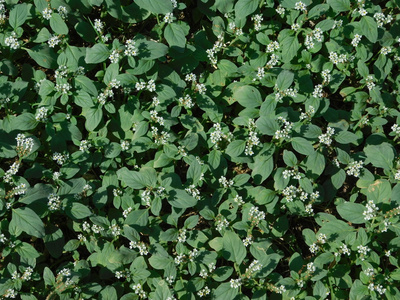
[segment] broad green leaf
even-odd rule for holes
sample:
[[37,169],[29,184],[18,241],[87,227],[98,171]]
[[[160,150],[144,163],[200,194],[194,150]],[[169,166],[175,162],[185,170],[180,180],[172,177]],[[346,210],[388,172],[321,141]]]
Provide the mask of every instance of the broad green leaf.
[[314,175],[312,176],[317,176],[321,175],[325,168],[326,164],[325,160],[325,156],[321,153],[317,151],[315,151],[307,157],[306,160],[305,166],[307,167],[307,171],[309,171]]
[[82,111],[82,115],[84,115],[86,119],[85,126],[86,129],[90,132],[90,131],[94,131],[103,119],[103,112],[101,106],[97,106],[99,107],[84,107]]
[[274,136],[275,132],[280,129],[279,125],[276,121],[276,120],[269,117],[261,116],[256,122],[257,127],[261,133],[271,136]]
[[154,254],[149,258],[149,262],[151,266],[155,269],[160,270],[164,270],[168,264],[173,263],[173,261],[172,257],[168,256],[163,256],[159,254]]
[[337,210],[340,216],[344,219],[352,223],[357,224],[361,224],[365,223],[365,221],[363,213],[366,209],[367,208],[363,205],[358,203],[346,202],[345,202],[337,206]]
[[370,184],[365,192],[362,189],[362,193],[364,193],[367,197],[367,199],[372,200],[377,204],[380,203],[384,203],[389,204],[392,198],[392,190],[391,185],[389,181],[384,179],[379,179],[374,182],[375,183]]
[[24,131],[27,130],[31,130],[35,128],[39,123],[36,121],[35,117],[36,116],[31,113],[23,113],[15,118],[12,123],[13,127],[13,129],[18,130]]
[[90,48],[87,48],[86,53],[85,62],[88,64],[96,64],[104,61],[108,58],[110,54],[110,50],[108,49],[106,45],[99,43]]
[[50,26],[54,32],[60,35],[67,35],[68,33],[68,28],[65,22],[62,18],[58,13],[52,13],[50,20]]
[[114,158],[119,156],[121,152],[121,146],[120,144],[115,142],[111,142],[111,143],[105,146],[104,151],[104,156],[107,158]]
[[104,83],[107,85],[109,85],[110,82],[118,76],[119,72],[119,65],[116,63],[111,63],[107,68],[104,77]]
[[242,140],[235,140],[229,144],[226,150],[226,153],[231,156],[233,157],[237,157],[241,155],[244,151],[246,146],[246,141]]
[[105,286],[105,287],[99,294],[99,298],[97,299],[104,300],[113,300],[118,298],[116,290],[113,286]]
[[[74,78],[76,87],[83,91],[84,91],[96,97],[98,94],[98,93],[97,89],[92,80],[91,81],[88,77],[81,75],[79,75]],[[92,103],[93,105],[93,101],[91,101]],[[79,90],[78,93],[80,92]]]
[[283,91],[287,89],[292,85],[294,78],[294,73],[287,70],[284,70],[280,72],[277,78],[276,83],[277,88],[281,91]]
[[327,0],[327,3],[331,6],[334,11],[338,12],[342,12],[349,11],[351,8],[350,0]]
[[76,219],[83,219],[92,215],[92,213],[88,207],[80,203],[76,202],[73,202],[71,206],[67,206],[66,211],[69,215]]
[[294,150],[299,153],[305,155],[310,155],[314,153],[314,148],[311,142],[301,137],[295,137],[293,138],[292,139],[291,144]]
[[134,189],[141,189],[145,187],[155,187],[157,181],[157,177],[156,172],[153,168],[147,167],[142,168],[139,172],[135,171],[129,171],[125,166],[117,171],[117,175],[119,180],[123,181],[125,184]]
[[28,16],[28,12],[31,6],[31,4],[21,3],[23,4],[18,4],[12,8],[9,14],[9,23],[14,30],[24,24]]
[[363,35],[367,37],[370,42],[374,43],[377,41],[378,37],[378,27],[376,22],[372,17],[368,16],[363,16],[361,17],[360,26],[361,30]]
[[393,148],[389,143],[385,142],[378,145],[367,145],[364,149],[364,151],[367,157],[367,161],[371,163],[374,167],[382,168],[388,171],[392,169],[393,165],[393,161],[395,156],[395,153]]
[[20,207],[22,208],[12,209],[12,218],[11,223],[16,227],[30,235],[40,238],[43,238],[45,235],[45,231],[44,224],[37,214],[31,209],[27,207]]
[[259,4],[259,0],[239,0],[235,5],[234,10],[235,8],[235,15],[237,19],[242,19],[253,13],[257,8]]
[[147,227],[149,214],[148,209],[139,209],[141,210],[137,210],[130,212],[125,220],[125,224],[131,225],[146,226]]
[[151,295],[151,299],[158,300],[162,300],[167,299],[171,297],[171,293],[169,288],[167,282],[163,280],[161,280],[157,282],[155,292]]
[[26,49],[30,57],[35,60],[38,65],[45,68],[50,69],[56,69],[57,67],[57,56],[53,49],[51,48],[46,44],[41,44],[33,47],[29,49]]
[[336,189],[340,189],[345,181],[346,177],[346,173],[343,169],[339,169],[336,173],[331,176],[331,180],[332,184]]
[[299,48],[300,50],[300,45],[296,36],[294,36],[290,35],[287,31],[284,33],[279,35],[278,38],[280,44],[280,48],[285,50],[282,53],[282,61],[286,63],[289,63],[298,53]]
[[135,3],[140,7],[154,14],[165,14],[171,12],[173,8],[170,0],[136,0]]
[[298,161],[296,156],[292,151],[284,150],[283,153],[283,159],[286,165],[290,167],[292,167],[296,166]]
[[168,201],[173,207],[180,208],[186,208],[193,207],[197,204],[198,200],[193,197],[194,196],[189,195],[186,191],[178,189],[174,189],[169,192]]
[[235,298],[237,294],[238,294],[239,290],[238,288],[232,288],[229,282],[227,282],[219,285],[213,292],[213,299],[228,300],[236,299]]
[[175,23],[171,23],[166,26],[166,27],[164,31],[164,36],[170,46],[171,47],[175,46],[181,48],[185,48],[186,42],[186,34],[185,30],[182,25]]
[[245,247],[242,241],[236,233],[230,231],[226,231],[224,234],[223,239],[223,250],[222,248],[223,253],[222,253],[225,258],[231,261],[235,262],[239,265],[240,265],[245,257],[247,252]]
[[347,131],[340,131],[335,137],[336,142],[340,143],[341,144],[350,144],[348,143],[356,144],[359,137],[355,134],[351,132]]
[[253,87],[254,86],[244,85],[246,86],[241,86],[235,89],[233,95],[234,100],[238,101],[243,107],[250,108],[258,107],[262,104],[262,100],[261,95],[257,88]]

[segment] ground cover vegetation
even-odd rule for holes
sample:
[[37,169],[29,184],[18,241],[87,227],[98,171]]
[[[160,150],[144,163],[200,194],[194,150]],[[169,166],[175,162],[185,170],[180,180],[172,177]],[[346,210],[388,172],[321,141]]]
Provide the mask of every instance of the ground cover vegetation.
[[400,209],[399,109],[400,97],[400,1],[306,0],[200,0],[196,1],[160,0],[36,0],[32,1],[0,0],[0,299],[161,299],[399,299]]

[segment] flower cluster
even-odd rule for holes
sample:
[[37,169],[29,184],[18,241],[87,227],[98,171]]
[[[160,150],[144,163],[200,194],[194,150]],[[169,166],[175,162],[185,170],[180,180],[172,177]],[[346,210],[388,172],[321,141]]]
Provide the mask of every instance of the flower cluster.
[[319,136],[319,142],[322,144],[326,144],[324,145],[330,146],[332,142],[332,136],[333,136],[335,132],[334,128],[330,127],[327,127],[327,129],[326,133]]
[[362,169],[363,167],[363,161],[352,161],[348,166],[346,171],[347,175],[351,175],[355,177],[359,177]]
[[294,124],[293,123],[288,121],[284,118],[282,117],[278,117],[278,121],[283,127],[283,129],[277,130],[274,135],[274,138],[277,139],[290,139],[292,130]]

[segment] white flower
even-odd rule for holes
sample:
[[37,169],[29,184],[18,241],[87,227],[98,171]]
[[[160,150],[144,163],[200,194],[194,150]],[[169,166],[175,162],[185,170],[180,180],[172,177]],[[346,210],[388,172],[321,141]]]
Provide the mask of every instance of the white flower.
[[306,6],[303,2],[300,1],[300,2],[295,3],[295,9],[298,10],[302,11],[306,11],[307,7]]
[[43,18],[47,19],[48,21],[51,17],[52,13],[53,12],[51,8],[45,8],[42,12]]
[[163,21],[166,23],[172,23],[173,21],[173,13],[167,13],[164,17]]
[[80,144],[79,150],[84,152],[88,152],[88,151],[92,145],[91,144],[90,142],[86,140],[82,140]]
[[353,161],[355,162],[351,162],[348,166],[348,168],[346,172],[349,175],[351,175],[355,177],[359,177],[360,175],[360,171],[362,170],[363,166],[363,161]]
[[367,222],[368,221],[374,218],[379,209],[376,206],[372,200],[369,200],[366,206],[366,210],[363,212],[364,218]]
[[48,43],[49,47],[53,48],[61,42],[61,40],[58,36],[54,36],[53,34],[53,36],[49,38]]
[[60,16],[64,19],[66,18],[68,13],[66,7],[64,6],[59,6],[57,10]]
[[20,48],[20,44],[17,38],[17,36],[15,32],[12,32],[10,36],[5,39],[4,42],[6,45],[7,46],[14,50],[18,49]]
[[47,121],[47,117],[48,109],[45,107],[40,107],[37,112],[35,116],[36,121],[40,122],[44,122]]
[[125,44],[125,49],[124,54],[127,56],[136,56],[138,55],[137,48],[135,46],[135,41],[128,39]]
[[100,19],[95,19],[94,23],[94,27],[96,31],[101,32],[104,27],[104,25],[101,21]]
[[354,47],[357,47],[359,42],[361,41],[362,35],[356,34],[355,34],[353,39],[351,43]]
[[230,284],[231,288],[234,288],[235,289],[240,287],[242,283],[241,282],[241,278],[237,278],[239,279],[232,279],[230,280]]
[[311,273],[315,272],[316,268],[317,267],[315,267],[313,262],[311,262],[307,264],[307,271]]
[[112,62],[110,63],[118,63],[119,59],[119,51],[116,49],[114,49],[111,53],[109,57],[110,61]]

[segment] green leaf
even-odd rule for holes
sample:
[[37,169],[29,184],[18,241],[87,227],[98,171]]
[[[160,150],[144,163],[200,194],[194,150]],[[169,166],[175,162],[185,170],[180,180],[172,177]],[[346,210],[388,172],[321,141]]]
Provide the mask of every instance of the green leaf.
[[365,221],[363,213],[366,209],[364,205],[357,203],[347,202],[345,202],[337,206],[337,210],[340,216],[344,219],[352,223],[357,224],[361,224],[365,223]]
[[169,0],[135,0],[135,3],[140,7],[154,14],[165,14],[173,11],[172,2]]
[[138,39],[136,44],[139,52],[138,57],[143,59],[144,60],[148,61],[149,60],[154,60],[161,57],[165,56],[168,52],[168,46],[164,44],[155,42],[153,41],[149,41],[142,39]]
[[233,288],[231,287],[229,282],[227,282],[219,285],[213,292],[213,299],[226,300],[228,300],[237,299],[235,298],[238,293],[238,288]]
[[169,256],[165,256],[158,254],[154,254],[149,258],[149,262],[151,266],[155,269],[160,270],[164,270],[168,264],[172,263],[173,265],[173,259]]
[[290,167],[292,167],[296,166],[298,161],[297,162],[297,157],[295,155],[292,151],[284,150],[283,155],[283,159],[286,165]]
[[389,143],[385,142],[382,143],[378,145],[367,145],[364,149],[364,151],[367,157],[367,162],[370,162],[373,166],[377,167],[382,168],[385,170],[390,171],[391,170],[393,166],[393,162],[395,155],[394,149],[393,148]]
[[164,36],[166,40],[170,46],[171,47],[175,46],[181,48],[185,48],[186,42],[186,34],[185,30],[182,25],[175,23],[171,23],[166,26],[166,27],[164,31]]
[[300,45],[296,36],[293,36],[286,32],[285,34],[281,34],[278,36],[279,44],[280,42],[280,47],[285,50],[282,53],[282,61],[286,63],[288,63],[297,55],[299,48],[300,50]]
[[[81,75],[77,75],[79,76],[74,77],[76,87],[81,90],[86,92],[92,95],[93,96],[97,97],[98,93],[97,89],[92,80],[91,81],[88,77]],[[93,101],[91,101],[92,103],[93,105]],[[80,92],[79,90],[78,94]]]
[[54,32],[60,35],[67,35],[68,33],[68,28],[65,22],[62,18],[58,13],[52,13],[50,20],[50,26]]
[[355,134],[351,132],[347,131],[340,131],[335,137],[336,142],[340,143],[341,144],[348,144],[350,143],[357,144],[357,142],[358,136]]
[[31,113],[23,113],[15,118],[12,123],[13,127],[13,129],[22,131],[31,130],[35,128],[39,124],[36,120],[34,115]]
[[243,19],[254,12],[257,8],[259,4],[259,0],[239,0],[236,4],[234,8],[235,10],[235,15],[237,19]]
[[168,201],[173,207],[180,208],[186,208],[193,207],[197,204],[198,200],[193,197],[186,192],[186,191],[178,189],[174,189],[169,192]]
[[309,171],[315,176],[317,176],[321,175],[325,168],[325,156],[319,152],[315,151],[307,157],[306,160],[305,166],[307,167],[307,171]]
[[12,209],[12,218],[10,225],[11,227],[11,223],[16,227],[30,235],[40,238],[43,238],[45,235],[45,230],[44,225],[42,221],[36,213],[31,209],[27,207],[21,207],[23,208]]
[[237,157],[241,155],[244,151],[246,146],[246,141],[242,140],[235,140],[229,144],[226,150],[226,153],[231,156],[233,157]]
[[158,300],[163,300],[167,299],[171,297],[171,293],[168,286],[167,282],[163,280],[161,280],[157,282],[155,292],[151,295],[151,299]]
[[287,89],[292,85],[294,78],[294,73],[287,70],[284,70],[280,72],[277,78],[276,83],[277,88],[282,91]]
[[390,203],[390,201],[392,197],[392,190],[391,185],[389,181],[384,179],[379,179],[374,182],[374,183],[370,184],[365,192],[362,189],[362,193],[364,193],[367,197],[367,199],[372,200],[377,204],[380,203]]
[[125,166],[117,171],[117,175],[119,180],[123,181],[125,184],[134,189],[141,189],[145,187],[155,187],[157,182],[157,176],[156,172],[153,168],[147,167],[143,167],[139,172],[135,171],[129,171]]
[[141,210],[137,210],[130,212],[125,220],[125,224],[131,225],[146,226],[147,227],[149,214],[148,209],[139,209]]
[[376,22],[372,17],[368,16],[363,16],[361,17],[360,26],[361,30],[363,35],[367,37],[370,42],[374,43],[377,41],[378,37],[378,27]]
[[47,44],[41,44],[35,46],[30,49],[26,49],[29,55],[39,66],[49,69],[56,69],[57,67],[57,56],[53,50],[54,49],[50,48]]
[[110,54],[110,50],[103,44],[99,43],[90,48],[87,48],[86,53],[85,62],[88,64],[96,64],[104,61],[108,58]]
[[343,169],[339,169],[336,173],[331,176],[331,180],[332,184],[336,189],[340,189],[345,181],[346,177],[346,173]]
[[113,300],[118,298],[116,290],[113,286],[106,286],[99,294],[99,298],[97,299],[104,300]]
[[301,137],[295,137],[293,138],[292,139],[291,144],[294,150],[299,153],[305,155],[310,155],[314,153],[314,148],[311,142]]
[[56,282],[55,277],[51,270],[47,267],[45,267],[43,271],[43,277],[45,285],[53,286],[55,283]]
[[32,6],[30,3],[29,7],[26,3],[22,3],[15,6],[11,9],[9,16],[9,23],[14,30],[24,24],[28,16],[28,12],[31,6]]
[[40,256],[39,252],[31,245],[25,242],[22,242],[22,244],[16,248],[17,252],[21,255],[21,257],[29,259],[34,259]]
[[350,0],[327,0],[327,3],[331,6],[334,11],[339,12],[343,12],[348,11],[351,9]]
[[245,247],[242,241],[236,233],[230,231],[226,231],[224,234],[223,239],[223,256],[227,259],[231,261],[235,262],[239,265],[240,265],[245,257],[247,252]]
[[262,100],[261,95],[257,88],[248,85],[244,85],[239,87],[234,90],[233,96],[234,100],[238,101],[243,107],[249,108],[253,108],[258,107],[262,104]]
[[72,217],[76,219],[83,219],[92,215],[92,213],[88,207],[80,203],[76,202],[75,201],[72,205],[66,208],[66,212]]
[[85,126],[85,127],[89,132],[94,130],[100,123],[103,119],[103,112],[101,106],[97,106],[99,107],[84,107],[82,110],[82,115],[84,115],[86,119]]
[[103,155],[107,158],[114,158],[119,156],[121,152],[121,146],[119,143],[113,142],[105,146],[104,151],[105,154]]
[[275,132],[280,129],[280,128],[276,120],[269,117],[263,116],[261,116],[256,122],[257,127],[261,133],[271,136],[274,136]]
[[104,77],[104,82],[106,85],[110,85],[108,84],[119,75],[119,65],[116,63],[111,63],[107,68]]

